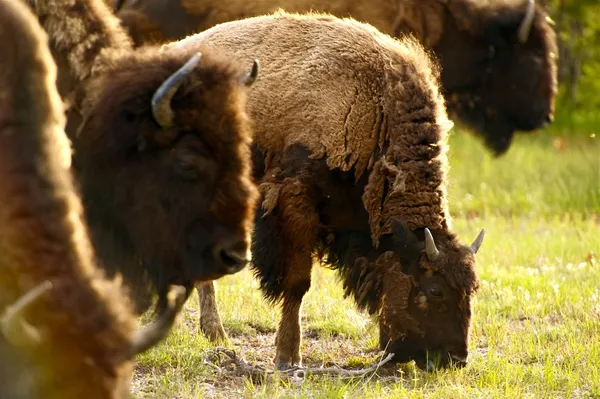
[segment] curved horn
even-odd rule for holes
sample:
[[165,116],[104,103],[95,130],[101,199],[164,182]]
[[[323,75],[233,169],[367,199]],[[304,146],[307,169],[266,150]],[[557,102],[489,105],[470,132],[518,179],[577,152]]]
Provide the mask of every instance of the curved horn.
[[176,91],[181,85],[186,77],[195,69],[199,62],[201,57],[201,53],[196,53],[179,69],[163,82],[153,95],[151,102],[153,115],[158,124],[164,128],[172,127],[174,116],[171,106],[171,101]]
[[251,71],[242,79],[242,83],[247,86],[251,86],[253,84],[257,77],[259,70],[259,63],[257,59],[254,59]]
[[22,348],[35,346],[40,343],[42,338],[39,331],[25,320],[23,314],[30,305],[41,297],[41,296],[52,288],[52,283],[46,280],[22,296],[12,305],[8,306],[0,319],[0,331],[7,341],[14,346]]
[[177,286],[171,286],[167,295],[167,305],[163,312],[157,316],[156,320],[146,327],[141,330],[136,332],[133,337],[131,343],[130,356],[133,357],[149,349],[165,338],[170,331],[173,325],[177,315],[181,310],[191,291],[182,286]]
[[478,236],[476,238],[473,242],[470,247],[473,252],[473,253],[477,253],[483,241],[485,234],[485,229],[482,229]]
[[434,261],[439,255],[439,252],[435,244],[434,240],[430,231],[427,227],[424,231],[425,233],[425,247],[427,256],[430,261]]
[[521,24],[518,29],[518,39],[520,43],[524,43],[527,41],[533,22],[535,14],[535,0],[528,0],[527,10],[526,11],[525,16]]

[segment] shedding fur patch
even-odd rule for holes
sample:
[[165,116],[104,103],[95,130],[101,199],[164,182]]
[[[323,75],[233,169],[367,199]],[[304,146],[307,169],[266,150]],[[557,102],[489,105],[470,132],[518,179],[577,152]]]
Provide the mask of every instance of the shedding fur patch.
[[406,336],[408,332],[413,332],[419,334],[424,334],[418,323],[409,313],[408,308],[410,295],[413,285],[413,280],[411,276],[403,273],[399,262],[393,264],[387,271],[383,280],[383,291],[382,308],[380,317],[382,322],[390,328],[390,339],[395,340]]

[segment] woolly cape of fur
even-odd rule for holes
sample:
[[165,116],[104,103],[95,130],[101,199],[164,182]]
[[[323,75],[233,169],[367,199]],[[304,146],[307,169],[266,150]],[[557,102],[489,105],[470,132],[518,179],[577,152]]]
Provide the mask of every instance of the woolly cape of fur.
[[[309,148],[313,158],[327,157],[328,166],[346,171],[354,168],[357,180],[364,172],[369,172],[369,181],[362,200],[369,213],[372,238],[377,245],[380,235],[390,231],[392,217],[403,217],[411,228],[428,227],[434,229],[446,229],[449,216],[445,197],[446,149],[446,134],[453,124],[448,119],[438,87],[439,73],[419,42],[408,38],[398,40],[382,33],[371,26],[351,19],[340,19],[323,14],[301,15],[279,12],[272,15],[225,23],[181,41],[163,46],[163,51],[191,50],[206,44],[227,52],[249,67],[254,57],[260,61],[261,68],[258,79],[249,92],[248,103],[254,126],[256,146],[267,153],[266,169],[276,165],[286,148],[299,143]],[[277,201],[269,201],[272,207]]]

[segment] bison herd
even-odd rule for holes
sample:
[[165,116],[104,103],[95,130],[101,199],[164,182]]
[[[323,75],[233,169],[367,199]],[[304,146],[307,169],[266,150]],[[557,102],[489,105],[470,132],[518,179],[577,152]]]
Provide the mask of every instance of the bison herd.
[[[467,364],[472,297],[478,290],[475,256],[484,239],[484,230],[469,244],[460,243],[451,229],[446,193],[449,114],[483,138],[486,147],[498,156],[508,150],[515,132],[537,130],[552,121],[556,87],[556,38],[545,9],[531,0],[402,0],[398,1],[136,0],[114,2],[95,0],[0,0],[0,217],[0,397],[126,397],[134,356],[157,344],[166,334],[195,286],[199,291],[201,329],[213,342],[225,338],[215,301],[214,280],[251,266],[267,301],[281,304],[282,314],[276,337],[275,364],[280,371],[301,364],[301,303],[310,286],[314,256],[338,271],[346,294],[379,322],[381,349],[393,354],[397,362],[415,361],[424,370]],[[136,316],[148,310],[156,296],[155,321],[136,331]]]

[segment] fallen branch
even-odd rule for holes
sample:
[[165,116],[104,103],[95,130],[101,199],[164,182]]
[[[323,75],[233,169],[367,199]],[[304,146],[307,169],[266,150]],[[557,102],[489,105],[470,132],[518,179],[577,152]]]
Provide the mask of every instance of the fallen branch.
[[231,369],[234,373],[243,375],[248,377],[255,381],[262,381],[277,376],[281,379],[287,378],[293,381],[302,381],[308,376],[327,376],[338,377],[342,379],[355,379],[362,378],[375,372],[393,358],[394,354],[390,353],[378,362],[369,367],[355,370],[348,370],[337,367],[321,367],[317,368],[309,367],[294,367],[286,370],[270,371],[261,366],[249,364],[245,359],[238,356],[234,350],[221,347],[217,347],[210,352],[205,359],[205,363],[210,365],[221,374],[225,372],[227,368]]

